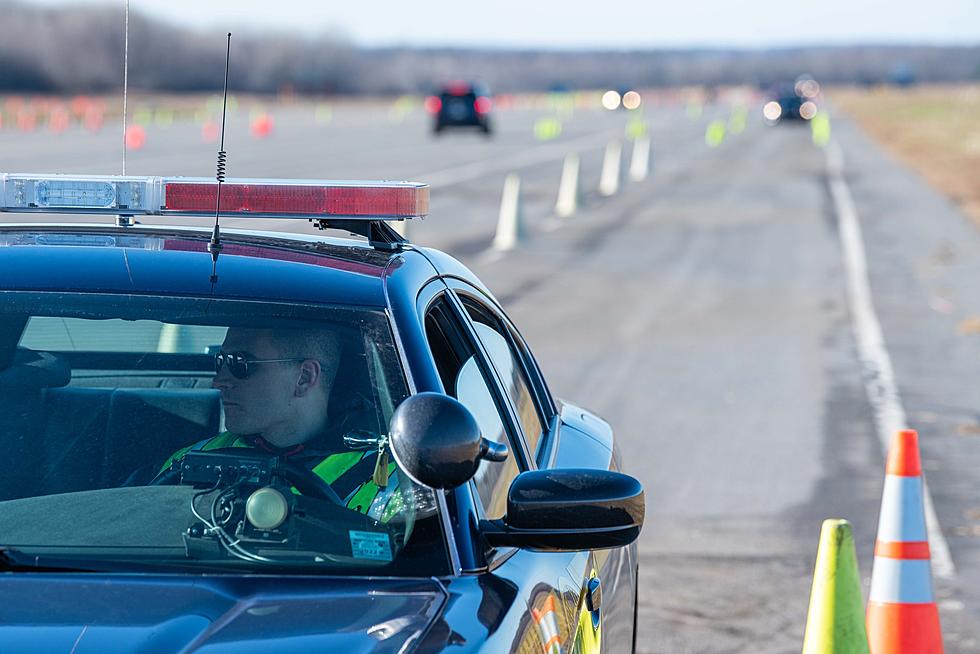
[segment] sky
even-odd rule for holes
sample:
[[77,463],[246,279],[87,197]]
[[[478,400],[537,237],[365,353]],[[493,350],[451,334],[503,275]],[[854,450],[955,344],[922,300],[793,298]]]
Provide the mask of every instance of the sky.
[[[312,36],[325,33],[342,34],[357,45],[469,46],[510,48],[517,47],[554,49],[591,47],[606,48],[724,47],[757,48],[807,45],[875,43],[980,45],[980,0],[603,0],[599,2],[564,0],[360,0],[129,0],[131,9],[184,26],[220,31],[288,31]],[[19,0],[30,5],[99,4],[125,7],[125,0]]]

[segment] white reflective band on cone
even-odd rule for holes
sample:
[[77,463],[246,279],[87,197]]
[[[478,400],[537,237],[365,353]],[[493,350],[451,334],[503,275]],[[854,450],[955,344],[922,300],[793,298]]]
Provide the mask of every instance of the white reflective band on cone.
[[889,603],[922,604],[934,602],[931,579],[930,561],[926,559],[905,560],[876,556],[874,559],[869,602]]
[[893,542],[915,542],[928,540],[924,515],[922,481],[920,476],[910,477],[892,475],[888,474],[885,479],[881,512],[877,537],[878,541]]
[[542,615],[538,625],[543,643],[547,643],[553,638],[558,636],[555,613],[553,611],[549,611]]

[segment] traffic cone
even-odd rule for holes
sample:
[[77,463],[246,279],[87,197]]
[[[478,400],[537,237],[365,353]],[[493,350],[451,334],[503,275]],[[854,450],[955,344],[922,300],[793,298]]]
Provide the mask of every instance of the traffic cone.
[[863,601],[855,547],[850,523],[842,519],[828,519],[823,522],[816,561],[802,652],[806,654],[867,654],[869,650],[863,615]]
[[943,650],[938,610],[932,588],[930,555],[923,503],[923,492],[917,431],[901,430],[895,435],[888,457],[867,613],[867,629],[872,654],[940,654]]
[[560,634],[557,621],[553,594],[549,594],[540,611],[532,607],[531,613],[539,632],[541,640],[543,654],[561,654]]
[[498,251],[506,251],[513,250],[525,238],[525,231],[523,223],[523,211],[521,197],[521,180],[517,174],[511,173],[506,176],[499,215],[498,223],[493,242],[493,248]]

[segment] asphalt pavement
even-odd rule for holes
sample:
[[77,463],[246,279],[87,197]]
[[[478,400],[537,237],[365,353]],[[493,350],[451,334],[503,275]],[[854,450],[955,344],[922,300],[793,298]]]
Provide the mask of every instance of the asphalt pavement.
[[[650,176],[607,198],[597,192],[604,146],[610,139],[624,139],[623,173],[629,165],[628,113],[581,107],[562,117],[562,134],[545,142],[534,138],[535,121],[555,114],[545,103],[497,113],[493,137],[468,132],[433,136],[422,110],[398,111],[388,102],[335,103],[329,122],[318,122],[311,104],[269,106],[275,124],[267,139],[252,137],[245,108],[228,121],[228,175],[237,177],[431,180],[432,215],[410,228],[412,241],[448,250],[474,269],[495,292],[538,357],[553,393],[598,412],[613,424],[628,470],[646,485],[647,517],[640,543],[641,569],[639,652],[799,652],[821,520],[831,516],[852,521],[867,595],[885,461],[858,358],[834,203],[829,192],[827,159],[804,125],[764,126],[757,106],[750,107],[746,129],[711,147],[704,142],[707,121],[731,118],[731,106],[719,101],[693,116],[686,105],[666,101],[643,110],[652,146]],[[980,511],[975,478],[980,461],[980,337],[971,326],[980,312],[980,231],[951,203],[890,157],[842,116],[832,115],[833,134],[844,155],[844,173],[864,234],[870,288],[910,427],[920,430],[924,468],[956,572],[935,581],[948,652],[980,651]],[[75,129],[64,134],[0,132],[0,169],[7,172],[121,173],[121,136],[108,127],[95,135]],[[203,141],[199,124],[178,122],[168,128],[148,127],[146,146],[126,157],[128,174],[213,176],[216,143]],[[527,238],[516,250],[500,254],[491,249],[505,174],[520,173]],[[560,221],[552,215],[564,157],[572,151],[581,157],[581,199],[578,214]],[[277,228],[267,222],[226,219],[223,225]],[[307,223],[291,223],[286,229],[314,232]]]

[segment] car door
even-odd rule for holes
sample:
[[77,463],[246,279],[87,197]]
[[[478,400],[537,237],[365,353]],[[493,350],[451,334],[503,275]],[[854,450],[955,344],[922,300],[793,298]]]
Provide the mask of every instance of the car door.
[[[519,438],[524,441],[527,454],[534,467],[548,467],[551,458],[557,459],[562,423],[535,361],[523,340],[508,318],[480,291],[458,280],[452,280],[447,283],[452,289],[487,360],[493,368],[499,393],[506,402]],[[552,575],[544,581],[555,589],[528,601],[532,617],[539,624],[542,637],[557,634],[563,651],[595,652],[600,650],[605,612],[602,607],[603,581],[601,572],[604,568],[612,571],[620,567],[608,551],[586,551],[566,554],[537,554],[542,561],[554,557],[562,557],[560,569],[547,572],[542,564],[541,574]],[[569,430],[566,449],[579,448],[593,464],[579,467],[607,467],[611,451],[598,448],[587,438],[583,441]],[[554,610],[554,625],[547,625],[549,610]],[[622,640],[630,642],[632,634],[627,632]],[[610,587],[611,597],[617,595],[615,587]],[[620,575],[610,575],[610,580],[618,581]],[[617,635],[624,631],[617,627]]]
[[[491,599],[464,613],[461,623],[471,626],[472,632],[462,631],[461,636],[467,640],[485,640],[488,646],[498,642],[503,651],[540,652],[558,652],[567,647],[573,636],[566,613],[562,607],[558,581],[572,557],[564,554],[547,555],[510,548],[492,549],[479,542],[478,566],[464,572],[464,578],[450,582],[450,594],[461,598],[476,594]],[[520,472],[533,467],[507,399],[498,383],[496,373],[459,301],[449,293],[436,292],[426,297],[423,316],[425,336],[445,392],[461,401],[476,418],[484,437],[506,445],[510,452],[506,461],[498,463],[483,461],[474,477],[466,486],[479,519],[501,518],[505,513],[507,492],[512,481]],[[478,616],[474,623],[471,612]],[[454,587],[463,587],[457,594]]]

